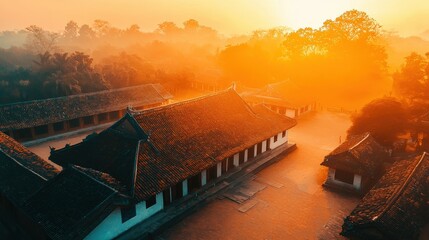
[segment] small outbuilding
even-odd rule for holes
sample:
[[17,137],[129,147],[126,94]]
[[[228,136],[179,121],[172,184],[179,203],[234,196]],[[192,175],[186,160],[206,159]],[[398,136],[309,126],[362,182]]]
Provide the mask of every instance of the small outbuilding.
[[371,239],[375,240],[394,239],[428,239],[421,236],[423,227],[428,223],[429,211],[428,199],[429,171],[429,157],[427,153],[423,153],[422,155],[402,160],[395,162],[387,172],[374,187],[370,190],[358,205],[344,221],[341,234],[352,239]]
[[115,122],[123,116],[126,112],[128,107],[138,110],[151,108],[167,104],[173,96],[159,84],[144,84],[130,87],[87,93],[68,96],[23,102],[7,104],[0,104],[0,131],[10,136],[20,142],[25,142],[89,128],[96,126]]
[[241,92],[241,95],[246,102],[250,105],[264,104],[264,105],[273,111],[291,118],[296,118],[304,114],[316,110],[316,101],[310,96],[306,95],[306,89],[289,80],[279,82],[270,84],[260,89],[247,89]]
[[357,193],[362,194],[368,191],[376,180],[379,178],[382,172],[383,162],[387,159],[388,154],[384,148],[379,144],[375,140],[369,133],[353,136],[339,146],[326,156],[321,165],[325,166],[329,168],[328,175],[326,180],[324,186]]

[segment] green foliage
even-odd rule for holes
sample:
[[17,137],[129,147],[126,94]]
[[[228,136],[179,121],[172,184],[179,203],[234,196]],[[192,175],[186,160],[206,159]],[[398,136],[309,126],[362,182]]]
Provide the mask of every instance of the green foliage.
[[405,62],[400,70],[393,75],[394,81],[394,89],[395,93],[410,103],[417,102],[426,102],[429,98],[429,55],[423,56],[414,52],[405,58]]
[[109,84],[102,78],[100,74],[96,72],[92,66],[92,58],[85,54],[80,52],[76,52],[69,55],[68,53],[58,53],[52,54],[47,52],[37,55],[39,59],[34,61],[34,65],[31,69],[20,67],[16,69],[8,71],[0,75],[1,92],[0,97],[0,103],[30,100],[64,96],[75,94],[104,90],[109,88]]
[[348,132],[348,136],[364,133],[369,131],[379,143],[386,146],[391,146],[400,134],[404,133],[408,127],[408,115],[403,105],[399,101],[394,98],[380,98],[372,101],[363,107],[359,114],[352,118],[353,123]]
[[156,81],[155,76],[156,72],[153,66],[149,63],[136,55],[131,55],[124,52],[119,55],[107,57],[103,60],[99,67],[102,75],[105,80],[110,83],[113,88],[125,87],[147,83],[151,83]]
[[49,52],[58,50],[57,41],[60,36],[59,34],[47,31],[40,27],[35,25],[30,26],[25,29],[28,31],[27,40],[26,46],[29,51],[38,54],[42,54],[46,52]]
[[388,89],[387,76],[387,57],[384,46],[381,41],[381,27],[364,12],[354,10],[346,12],[334,20],[327,20],[320,29],[304,28],[293,31],[282,29],[273,29],[266,31],[256,31],[251,39],[245,43],[238,45],[226,47],[219,55],[219,62],[225,73],[226,77],[233,81],[239,81],[246,86],[259,87],[271,83],[289,79],[298,83],[308,90],[306,94],[314,96],[324,103],[329,104],[338,104],[338,100],[344,105],[353,101],[357,101],[355,106],[360,104],[367,99],[382,95]]

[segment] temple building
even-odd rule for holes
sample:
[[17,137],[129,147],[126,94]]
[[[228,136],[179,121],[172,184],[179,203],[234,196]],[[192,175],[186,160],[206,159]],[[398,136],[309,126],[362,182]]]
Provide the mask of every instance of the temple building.
[[293,118],[299,117],[301,115],[307,113],[316,109],[316,104],[315,100],[309,97],[304,94],[306,91],[295,84],[288,80],[277,83],[267,85],[261,89],[247,89],[240,94],[246,102],[252,105],[259,104],[263,104],[272,110],[280,114]]
[[[250,107],[234,90],[231,89],[195,99],[141,111],[130,111],[112,126],[97,134],[90,135],[81,143],[52,151],[50,159],[63,166],[75,165],[76,171],[88,172],[79,169],[91,169],[95,172],[105,174],[114,179],[105,184],[111,189],[110,194],[123,197],[123,201],[117,201],[115,208],[103,208],[111,212],[98,215],[104,219],[87,234],[86,239],[113,238],[164,209],[177,200],[187,197],[192,197],[201,190],[214,184],[233,171],[237,171],[244,165],[263,157],[265,152],[284,148],[288,143],[288,130],[297,124],[295,120],[278,114],[262,105]],[[93,204],[88,208],[92,208],[97,204]]]
[[54,178],[61,170],[37,156],[10,137],[0,132],[0,218],[0,222],[6,225],[15,239],[30,239],[30,237],[26,232],[27,227],[33,227],[32,223],[21,209],[29,198],[44,187],[50,179]]
[[20,142],[24,142],[87,128],[116,121],[124,115],[128,106],[137,109],[144,109],[159,106],[167,103],[173,97],[159,84],[147,84],[143,85],[130,87],[62,97],[0,105],[0,131],[5,133]]
[[424,239],[418,238],[421,233],[423,226],[428,223],[429,213],[428,197],[429,195],[429,154],[423,153],[422,155],[395,162],[387,172],[374,187],[366,195],[358,205],[344,221],[341,234],[352,239],[372,239],[376,240],[393,239]]
[[363,194],[367,192],[382,174],[383,163],[388,157],[386,150],[379,144],[375,140],[369,133],[353,136],[339,146],[326,156],[321,164],[329,168],[327,179],[324,184],[324,186],[356,193]]
[[0,222],[7,231],[6,239],[32,239],[82,239],[118,206],[129,204],[128,200],[120,193],[124,188],[118,181],[106,174],[93,170],[71,165],[63,169],[59,166],[45,160],[36,155],[10,137],[0,132]]

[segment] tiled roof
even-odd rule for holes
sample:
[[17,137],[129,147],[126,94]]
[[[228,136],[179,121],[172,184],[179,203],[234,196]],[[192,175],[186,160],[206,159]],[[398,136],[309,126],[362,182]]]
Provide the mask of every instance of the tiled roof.
[[54,166],[33,153],[8,136],[0,132],[0,192],[14,203],[20,205],[29,197],[43,186],[46,181],[54,177],[60,171],[54,167]]
[[429,157],[427,153],[422,154],[424,155],[396,162],[374,187],[370,191],[361,202],[344,221],[342,235],[358,237],[364,239],[416,239],[422,226],[427,218],[428,209],[429,179]]
[[123,88],[70,96],[10,104],[0,105],[0,131],[25,128],[63,121],[86,116],[107,112],[125,109],[129,106],[139,106],[165,102],[172,97],[160,84],[147,84],[143,85]]
[[298,108],[308,104],[314,102],[315,100],[304,93],[306,92],[305,88],[299,86],[295,83],[289,80],[283,81],[267,85],[261,89],[245,91],[241,94],[246,101],[270,104],[278,106],[282,106],[290,108]]
[[88,168],[85,168],[78,166],[73,165],[73,167],[100,182],[105,184],[105,185],[109,186],[114,189],[119,191],[120,192],[126,192],[126,188],[121,182],[109,175],[109,174],[92,169]]
[[139,140],[128,136],[111,128],[110,128],[78,144],[55,151],[51,154],[50,159],[61,165],[73,164],[87,168],[95,169],[101,172],[108,173],[125,185],[129,191],[124,193],[131,195],[134,184],[134,177],[131,173],[134,171],[136,163],[136,156]]
[[114,200],[117,194],[117,191],[96,179],[85,170],[83,172],[81,168],[70,167],[65,169],[55,178],[28,200],[25,204],[23,208],[27,215],[35,221],[51,239],[59,239],[63,240],[72,239],[81,239],[85,236],[107,216],[114,208]]
[[[137,123],[136,129],[140,129],[143,133],[140,137],[135,138],[134,143],[139,143],[136,165],[135,196],[136,200],[142,200],[202,171],[214,165],[218,162],[257,143],[267,139],[276,134],[295,126],[295,120],[277,114],[265,108],[259,106],[254,110],[247,105],[233,89],[223,92],[179,103],[134,113],[132,117],[127,116],[131,122]],[[68,155],[75,159],[80,158],[76,156],[87,154],[93,156],[84,158],[98,164],[91,164],[95,169],[107,172],[116,178],[122,180],[113,173],[108,171],[102,163],[98,168],[94,167],[103,161],[104,157],[98,157],[99,148],[89,148],[93,153],[86,152],[76,155],[76,151],[72,145],[69,150],[65,149],[59,150],[51,155],[51,159],[62,164],[70,161],[62,157]],[[80,144],[89,144],[96,141],[108,143],[104,148],[118,149],[123,148],[122,153],[134,150],[134,145],[121,147],[118,141],[102,140],[103,136],[101,132],[98,137]],[[108,131],[113,131],[131,132],[127,130],[120,130],[118,123]],[[127,176],[133,176],[134,172],[129,171]],[[126,161],[132,162],[129,157]],[[71,163],[79,165],[76,161]],[[121,163],[118,159],[117,164]]]
[[368,133],[352,136],[326,156],[324,160],[321,164],[322,165],[361,174],[368,174],[373,175],[381,166],[383,162],[387,157],[387,154],[384,148],[376,142],[374,138]]

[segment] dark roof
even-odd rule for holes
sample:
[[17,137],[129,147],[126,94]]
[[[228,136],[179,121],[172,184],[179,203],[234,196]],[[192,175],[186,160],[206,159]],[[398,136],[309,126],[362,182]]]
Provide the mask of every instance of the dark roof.
[[[65,169],[56,177],[27,201],[23,208],[24,212],[38,224],[51,239],[81,239],[85,236],[107,216],[115,208],[114,201],[117,195],[117,191],[94,176],[99,174],[91,170],[85,170],[71,166]],[[111,179],[111,177],[103,177]]]
[[429,175],[429,157],[426,152],[422,155],[409,159],[396,162],[374,187],[370,191],[361,202],[344,221],[342,234],[348,236],[355,236],[364,239],[416,239],[420,230],[428,216],[423,215],[428,213]]
[[306,92],[305,88],[301,87],[296,83],[289,80],[278,82],[277,83],[269,84],[264,87],[260,89],[248,89],[243,91],[241,95],[247,101],[267,104],[286,107],[291,108],[298,108],[316,102],[313,98],[306,95],[305,92]]
[[126,186],[129,191],[124,193],[131,196],[133,195],[132,191],[134,184],[134,176],[130,173],[134,171],[136,163],[136,157],[139,141],[139,139],[135,139],[112,128],[108,128],[97,135],[94,135],[89,139],[75,145],[52,152],[50,159],[61,165],[66,165],[70,163],[75,165],[82,166],[87,168],[96,169],[101,172],[109,173]]
[[[123,145],[127,141],[114,141],[102,139],[110,136],[100,134],[96,137],[83,143],[53,152],[50,158],[54,161],[63,164],[70,163],[91,166],[100,171],[106,171],[119,180],[134,176],[135,182],[135,196],[137,200],[142,200],[202,171],[216,164],[220,161],[275,135],[296,125],[296,121],[287,117],[279,115],[261,106],[252,109],[233,90],[229,90],[200,98],[134,113],[126,116],[105,132],[117,134],[112,139],[118,137],[120,133],[131,133],[131,128],[135,128],[135,134],[129,135],[130,142],[128,146]],[[108,170],[106,166],[113,168],[117,164],[125,162],[136,164],[134,169],[128,168],[123,172],[124,176],[118,176]],[[99,149],[114,149],[118,152],[110,155],[118,156],[114,164],[110,161],[103,165],[106,157]],[[90,143],[101,147],[87,147],[91,152],[79,150],[74,150]],[[130,156],[137,152],[137,162]],[[125,158],[119,156],[125,154],[129,151],[129,157]],[[139,151],[134,150],[137,143]],[[85,159],[74,161],[72,159]]]
[[104,184],[116,190],[123,191],[125,192],[126,187],[119,181],[108,174],[103,172],[98,171],[93,169],[80,167],[81,166],[72,165],[72,167],[73,167],[98,181],[99,182]]
[[144,85],[130,87],[69,96],[42,100],[0,105],[0,131],[19,129],[53,123],[96,114],[126,109],[129,106],[138,106],[147,105],[164,102],[172,97],[160,84],[148,84]]
[[365,133],[358,135],[352,136],[335,149],[325,157],[321,165],[360,174],[368,174],[373,175],[381,166],[383,162],[387,157],[387,151],[379,144],[375,140],[369,133]]
[[43,186],[46,181],[54,177],[59,171],[54,166],[33,153],[8,136],[0,132],[0,193],[5,196],[14,203],[20,205],[29,197]]

